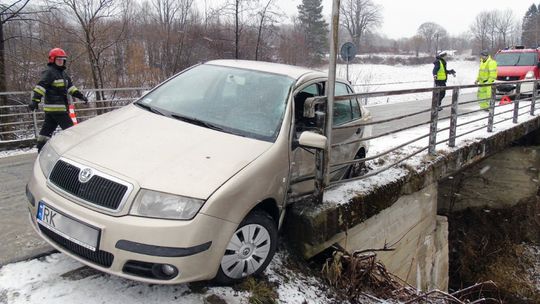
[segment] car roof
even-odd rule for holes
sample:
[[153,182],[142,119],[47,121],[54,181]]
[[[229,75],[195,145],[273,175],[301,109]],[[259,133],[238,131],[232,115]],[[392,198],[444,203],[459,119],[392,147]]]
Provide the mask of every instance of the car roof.
[[301,78],[305,78],[309,79],[322,77],[327,78],[327,74],[322,72],[302,67],[283,64],[259,61],[241,60],[231,60],[226,59],[222,60],[214,60],[206,62],[205,64],[217,65],[222,66],[252,70],[265,72],[283,75],[288,76],[292,78],[297,80]]
[[540,50],[536,49],[509,49],[507,50],[501,50],[497,53],[532,53],[532,52],[536,53],[540,52]]

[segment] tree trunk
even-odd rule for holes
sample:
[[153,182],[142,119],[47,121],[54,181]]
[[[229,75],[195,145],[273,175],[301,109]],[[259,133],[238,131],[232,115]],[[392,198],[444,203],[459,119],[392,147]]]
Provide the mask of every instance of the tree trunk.
[[236,0],[235,5],[236,3],[235,12],[235,59],[239,59],[239,35],[240,37],[239,28],[239,4],[240,0]]
[[[7,90],[6,78],[5,63],[5,44],[3,28],[3,20],[0,20],[0,92],[6,92]],[[0,95],[0,115],[9,114],[8,108],[3,107],[8,105],[8,104],[6,95]],[[14,139],[14,134],[1,134],[0,138],[5,140]],[[0,124],[11,122],[9,117],[0,117]],[[1,132],[6,132],[11,131],[11,128],[8,126],[1,126],[0,129]]]

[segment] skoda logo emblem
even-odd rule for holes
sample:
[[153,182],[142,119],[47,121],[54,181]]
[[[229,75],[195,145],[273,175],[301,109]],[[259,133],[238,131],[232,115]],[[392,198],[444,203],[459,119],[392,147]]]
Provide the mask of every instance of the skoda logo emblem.
[[78,178],[81,183],[85,183],[89,181],[93,175],[92,169],[88,168],[84,168],[86,169],[81,170],[79,174]]

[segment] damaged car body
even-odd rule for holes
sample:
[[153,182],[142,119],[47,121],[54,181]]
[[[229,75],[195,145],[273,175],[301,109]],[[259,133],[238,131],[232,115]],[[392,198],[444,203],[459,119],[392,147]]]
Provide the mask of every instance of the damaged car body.
[[[324,147],[327,138],[321,134],[320,118],[307,115],[310,97],[325,96],[328,80],[327,74],[303,68],[278,64],[248,61],[216,60],[192,67],[167,80],[128,106],[102,115],[61,132],[46,144],[35,163],[32,176],[27,186],[31,222],[38,234],[58,250],[98,270],[130,279],[151,283],[169,284],[212,279],[224,285],[264,271],[276,251],[278,231],[282,223],[287,205],[312,194],[314,190],[315,160],[314,151]],[[368,151],[368,142],[354,139],[371,136],[370,126],[338,129],[332,135],[332,143],[353,142],[336,146],[331,155],[335,162],[363,158]],[[334,103],[333,125],[345,125],[371,121],[371,114],[354,98]],[[333,180],[356,175],[354,166],[346,165],[334,169],[330,174]],[[353,90],[346,81],[337,81],[335,90],[337,95],[353,94]]]

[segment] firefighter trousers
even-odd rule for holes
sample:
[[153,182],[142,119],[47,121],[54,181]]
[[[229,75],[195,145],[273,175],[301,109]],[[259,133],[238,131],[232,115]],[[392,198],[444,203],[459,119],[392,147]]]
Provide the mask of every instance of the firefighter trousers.
[[68,112],[61,111],[63,112],[46,112],[45,115],[44,123],[40,131],[37,141],[37,148],[39,153],[45,144],[51,137],[53,133],[59,125],[63,130],[73,126],[73,121],[69,116]]

